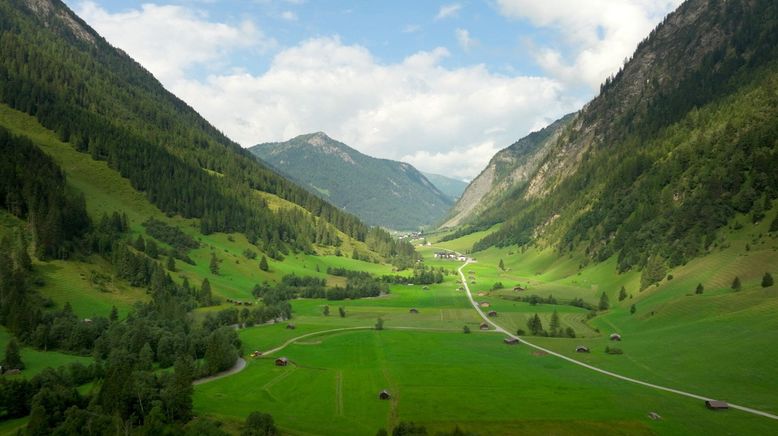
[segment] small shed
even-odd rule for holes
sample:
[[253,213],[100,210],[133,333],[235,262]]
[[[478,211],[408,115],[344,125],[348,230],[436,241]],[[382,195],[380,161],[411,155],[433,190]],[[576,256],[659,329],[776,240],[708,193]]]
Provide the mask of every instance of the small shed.
[[715,410],[724,410],[729,409],[729,406],[727,402],[716,400],[707,400],[706,399],[705,404],[708,409]]
[[510,345],[515,345],[519,344],[519,340],[516,338],[511,337],[507,337],[504,339],[504,343]]
[[89,318],[85,318],[81,321],[86,324],[90,324],[94,321],[93,320]]
[[480,330],[489,330],[489,324],[485,322],[484,322],[479,325]]
[[284,357],[280,357],[276,359],[275,360],[275,365],[278,366],[287,366],[289,362],[288,358]]
[[491,306],[492,305],[488,302],[481,302],[480,301],[479,306],[483,308],[487,308]]
[[287,323],[286,329],[294,330],[296,328],[295,324],[291,323],[289,323],[288,325]]
[[408,311],[412,314],[417,314],[419,313],[418,309],[414,308],[412,308]]
[[663,418],[658,413],[654,412],[650,412],[648,415],[648,417],[652,420],[660,420]]
[[525,291],[525,288],[521,286],[515,286],[513,289],[513,291],[519,292],[520,291]]
[[479,296],[486,296],[486,293],[482,291],[481,291],[476,294]]
[[621,335],[617,333],[612,333],[610,336],[610,340],[613,341],[621,341]]
[[387,400],[391,399],[391,394],[387,391],[389,390],[383,389],[385,390],[380,391],[378,395],[378,398],[381,400]]
[[423,288],[421,289],[425,290],[429,290],[429,286],[423,286]]
[[256,358],[261,356],[262,354],[262,352],[258,350],[254,350],[250,355],[252,358]]
[[590,352],[589,348],[583,345],[580,345],[576,347],[576,352],[581,353],[588,353]]
[[487,313],[487,316],[491,317],[495,317],[497,316],[497,312],[493,310],[492,310]]

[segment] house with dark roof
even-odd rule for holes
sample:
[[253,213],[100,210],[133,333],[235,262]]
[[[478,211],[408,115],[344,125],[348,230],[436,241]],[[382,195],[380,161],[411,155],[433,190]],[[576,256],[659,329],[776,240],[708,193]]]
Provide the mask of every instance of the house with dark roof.
[[581,353],[588,353],[590,352],[589,348],[583,345],[580,345],[576,347],[576,352]]
[[387,391],[389,390],[383,389],[385,390],[380,391],[378,395],[379,399],[382,400],[387,400],[391,399],[391,394]]
[[511,337],[507,337],[505,338],[504,339],[504,343],[510,345],[515,345],[519,344],[519,340],[516,338]]
[[287,366],[289,362],[288,358],[284,357],[280,357],[276,359],[275,360],[275,365],[278,366]]
[[707,400],[706,399],[705,404],[708,409],[715,410],[724,410],[729,409],[729,406],[727,402],[716,400]]

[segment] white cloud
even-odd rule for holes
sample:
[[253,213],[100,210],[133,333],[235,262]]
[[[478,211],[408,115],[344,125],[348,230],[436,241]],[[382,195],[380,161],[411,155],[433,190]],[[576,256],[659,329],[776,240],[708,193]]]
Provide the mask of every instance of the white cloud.
[[534,77],[509,77],[493,74],[481,65],[464,68],[449,69],[442,66],[440,61],[450,54],[443,48],[413,54],[397,63],[382,64],[366,49],[357,45],[345,45],[337,38],[318,38],[305,41],[276,55],[268,71],[261,75],[241,74],[213,75],[206,82],[190,81],[179,83],[173,90],[234,139],[247,146],[260,142],[285,140],[300,134],[321,130],[369,155],[393,159],[406,159],[421,169],[440,172],[456,177],[474,177],[497,150],[498,145],[505,146],[527,133],[531,126],[556,117],[581,103],[564,100],[560,83],[550,79]]
[[[580,106],[581,102],[565,99],[563,86],[558,80],[540,77],[508,76],[491,72],[483,64],[450,69],[441,62],[451,54],[444,48],[416,52],[396,62],[382,63],[364,46],[344,44],[338,37],[323,37],[306,40],[277,52],[265,72],[251,73],[236,69],[227,61],[233,50],[259,50],[272,44],[250,22],[237,26],[210,22],[206,16],[178,7],[146,5],[139,10],[110,14],[91,3],[84,3],[81,10],[83,17],[115,45],[125,50],[158,77],[167,88],[191,105],[218,128],[243,145],[248,146],[261,142],[285,140],[303,133],[323,131],[369,155],[409,161],[420,169],[462,178],[473,178],[498,149],[525,135],[531,127],[544,124]],[[223,66],[202,80],[185,73],[190,67],[209,64],[223,61]]]
[[448,18],[457,15],[462,8],[461,4],[450,4],[441,6],[434,20],[440,20]]
[[292,11],[285,11],[281,13],[281,18],[288,21],[297,21],[298,19],[297,14]]
[[536,52],[536,59],[541,66],[554,76],[569,83],[583,83],[594,89],[609,75],[617,71],[625,59],[633,53],[637,45],[664,16],[679,5],[683,0],[587,0],[584,4],[578,0],[497,0],[498,9],[505,16],[518,19],[527,19],[535,25],[557,29],[562,34],[566,44],[575,55],[568,60],[560,49],[541,46]]
[[463,50],[467,52],[476,45],[477,45],[477,41],[471,37],[469,31],[465,29],[459,28],[455,32],[457,40],[460,46]]
[[83,18],[111,43],[126,51],[165,84],[169,85],[183,78],[187,69],[197,66],[207,65],[213,67],[222,66],[228,54],[236,50],[254,49],[261,52],[275,45],[273,40],[265,37],[249,20],[235,25],[211,22],[206,15],[181,6],[145,4],[139,9],[113,14],[108,12],[92,1],[84,1],[77,6],[77,13]]
[[405,33],[415,33],[421,30],[421,26],[420,26],[416,24],[408,24],[403,28],[402,32]]

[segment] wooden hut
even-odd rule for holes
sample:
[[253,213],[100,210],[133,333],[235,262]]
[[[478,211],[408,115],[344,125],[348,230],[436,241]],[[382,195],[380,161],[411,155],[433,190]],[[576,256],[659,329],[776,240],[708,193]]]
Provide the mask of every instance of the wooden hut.
[[288,358],[284,357],[280,357],[276,359],[275,360],[275,365],[278,366],[287,366],[289,362]]
[[489,330],[489,324],[485,322],[482,322],[479,327],[481,331],[482,330]]
[[517,292],[521,291],[525,291],[525,288],[521,286],[515,286],[513,289],[513,291]]
[[487,316],[492,317],[497,317],[497,312],[493,310],[492,310],[487,313]]
[[418,309],[414,308],[412,308],[408,311],[412,314],[417,314],[419,313]]
[[621,335],[617,333],[612,333],[610,336],[610,340],[613,341],[621,341]]
[[516,338],[511,337],[507,337],[505,338],[504,339],[504,343],[510,345],[515,345],[519,344],[519,340]]
[[706,399],[705,404],[708,409],[715,410],[724,410],[729,409],[729,406],[727,402],[716,400],[707,400]]
[[295,324],[291,323],[289,323],[288,325],[287,323],[286,329],[294,330],[296,328]]
[[580,345],[576,347],[576,352],[581,353],[588,353],[590,352],[589,348],[583,345]]
[[253,358],[257,358],[261,356],[262,354],[262,352],[258,350],[255,350],[249,355]]
[[384,389],[385,390],[380,391],[378,395],[378,398],[381,400],[387,400],[391,399],[391,396],[388,390]]
[[491,306],[492,305],[488,302],[481,302],[480,301],[479,306],[483,308],[487,308]]

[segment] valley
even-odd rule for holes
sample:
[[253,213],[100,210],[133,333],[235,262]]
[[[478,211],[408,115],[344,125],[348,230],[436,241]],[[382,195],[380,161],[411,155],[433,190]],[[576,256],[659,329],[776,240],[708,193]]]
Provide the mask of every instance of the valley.
[[[468,185],[458,175],[425,173],[404,162],[370,157],[320,132],[301,135],[294,122],[276,130],[293,139],[243,148],[170,91],[144,66],[107,41],[60,0],[14,0],[0,3],[0,306],[0,435],[185,435],[189,436],[366,435],[778,435],[778,284],[778,71],[778,6],[767,0],[741,1],[688,0],[662,19],[586,105],[534,123],[541,127],[501,149],[488,140],[442,153],[406,153],[423,164],[483,159],[482,150],[498,150]],[[451,102],[430,97],[436,104],[419,105],[405,142],[418,122],[451,140],[450,126],[476,114],[469,108],[438,126],[430,119]],[[451,55],[437,50],[402,61],[405,67],[445,69],[428,58]],[[359,109],[361,118],[377,114],[402,131],[403,115]],[[390,132],[349,124],[358,133],[371,132],[383,141]],[[371,62],[368,49],[343,52]],[[404,77],[420,92],[429,91],[423,84]],[[268,69],[289,65],[280,56]],[[480,65],[461,77],[485,72]],[[244,127],[266,122],[243,119]]]

